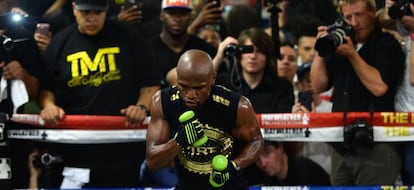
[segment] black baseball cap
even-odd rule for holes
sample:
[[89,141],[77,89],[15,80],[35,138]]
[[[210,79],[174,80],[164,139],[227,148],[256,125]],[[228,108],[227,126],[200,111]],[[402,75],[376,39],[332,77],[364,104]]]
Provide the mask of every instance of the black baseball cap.
[[107,0],[74,0],[75,6],[76,9],[79,10],[84,11],[91,10],[106,11],[108,7],[108,5]]
[[313,62],[310,61],[306,62],[302,64],[297,68],[296,72],[298,79],[302,78],[304,73],[309,72],[311,67],[312,63]]

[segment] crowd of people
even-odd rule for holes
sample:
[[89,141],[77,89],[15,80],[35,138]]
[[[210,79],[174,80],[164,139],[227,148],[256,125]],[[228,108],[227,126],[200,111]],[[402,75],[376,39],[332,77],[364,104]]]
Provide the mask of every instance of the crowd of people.
[[[407,1],[405,5],[393,0],[320,0],[304,1],[296,0],[264,1],[260,5],[247,0],[234,4],[221,0],[50,0],[34,5],[32,0],[0,0],[0,46],[1,90],[0,111],[8,114],[28,113],[31,105],[38,108],[37,114],[49,125],[55,125],[68,114],[124,116],[128,125],[134,125],[150,117],[145,141],[105,143],[59,143],[35,142],[10,139],[0,145],[0,157],[4,166],[0,169],[0,189],[44,188],[88,188],[173,187],[180,190],[195,189],[247,189],[251,186],[334,185],[383,185],[414,184],[414,167],[410,164],[414,158],[414,143],[376,142],[359,146],[342,143],[312,142],[280,142],[264,139],[256,115],[262,113],[359,112],[395,111],[410,112],[414,111],[414,54],[411,50],[414,45],[414,4]],[[40,157],[45,154],[60,160],[50,166],[39,162]],[[15,23],[9,20],[16,14],[24,21]],[[24,128],[23,124],[10,123],[9,128]]]

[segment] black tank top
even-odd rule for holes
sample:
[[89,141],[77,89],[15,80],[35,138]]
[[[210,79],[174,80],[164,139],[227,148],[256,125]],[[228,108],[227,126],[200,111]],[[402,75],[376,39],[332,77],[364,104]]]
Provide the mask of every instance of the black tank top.
[[[214,156],[218,154],[227,155],[229,159],[233,159],[239,152],[237,148],[241,142],[234,141],[231,135],[232,128],[236,127],[237,113],[238,104],[240,99],[240,95],[222,87],[223,86],[213,86],[208,100],[194,111],[196,116],[203,125],[203,129],[208,137],[208,141],[202,146],[197,148],[190,146],[183,148],[176,161],[177,171],[180,180],[179,183],[180,189],[218,189],[210,186],[209,181],[209,176],[212,170],[211,161]],[[170,87],[162,90],[161,95],[164,116],[169,124],[171,132],[171,139],[174,136],[180,124],[178,120],[179,116],[184,112],[188,110],[181,98],[177,87]],[[221,189],[228,189],[231,184],[234,187],[241,184],[241,176],[236,176],[229,181]]]

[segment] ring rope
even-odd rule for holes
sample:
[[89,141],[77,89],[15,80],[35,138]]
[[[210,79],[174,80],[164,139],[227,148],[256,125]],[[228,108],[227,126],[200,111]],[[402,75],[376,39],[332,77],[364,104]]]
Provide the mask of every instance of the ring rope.
[[[66,143],[104,143],[145,141],[146,131],[150,119],[148,116],[143,122],[133,125],[129,125],[124,116],[81,115],[67,115],[56,126],[48,126],[37,114],[14,114],[8,121],[16,123],[23,123],[40,127],[43,129],[8,129],[8,137],[14,139],[26,139],[33,140]],[[342,112],[336,112],[332,113],[291,113],[269,114],[257,114],[264,139],[278,141],[300,141],[331,142],[343,142],[343,137],[344,121]],[[414,112],[374,112],[372,122],[374,133],[374,141],[381,142],[410,141],[414,141]],[[346,126],[358,118],[362,118],[368,122],[372,121],[369,112],[347,112]]]

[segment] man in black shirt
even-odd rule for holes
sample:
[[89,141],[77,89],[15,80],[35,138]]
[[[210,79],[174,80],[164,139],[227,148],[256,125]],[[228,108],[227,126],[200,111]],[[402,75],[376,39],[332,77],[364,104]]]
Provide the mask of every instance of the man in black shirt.
[[[133,123],[142,121],[147,116],[152,95],[159,89],[159,77],[154,72],[153,55],[144,39],[136,29],[126,23],[112,20],[106,18],[107,2],[102,0],[75,0],[73,4],[73,10],[77,23],[69,26],[54,36],[45,52],[48,78],[44,81],[39,102],[42,108],[40,115],[48,124],[52,124],[63,118],[65,114],[116,115],[125,115],[128,122]],[[144,159],[145,143],[141,142],[131,143],[83,144],[60,144],[61,148],[56,151],[62,151],[66,167],[63,172],[64,178],[61,188],[100,187],[138,187],[138,171],[139,165]]]
[[197,37],[187,33],[187,29],[191,22],[191,1],[185,0],[164,0],[162,4],[162,9],[160,17],[163,25],[161,34],[155,36],[148,41],[151,48],[156,54],[156,65],[159,69],[160,74],[163,78],[162,82],[164,86],[167,86],[165,79],[170,70],[176,67],[179,57],[186,51],[190,49],[197,49],[205,51],[212,57],[215,55],[216,51],[214,47]]
[[[248,186],[243,176],[243,169],[256,161],[263,146],[263,141],[256,115],[249,100],[245,97],[219,86],[214,85],[215,77],[212,61],[208,54],[199,50],[189,50],[182,55],[177,66],[177,76],[178,82],[176,87],[169,87],[157,92],[152,101],[151,120],[147,130],[147,167],[151,170],[157,170],[168,166],[171,162],[175,162],[179,180],[177,189],[191,190],[195,189],[240,189],[247,190]],[[214,159],[218,155],[224,155],[229,161],[222,173],[226,177],[221,187],[216,188],[211,185],[209,177],[213,176]],[[183,131],[190,133],[196,127],[198,134],[204,133],[208,138],[204,144],[198,145],[183,142]],[[195,114],[196,120],[183,124],[178,121],[183,112],[191,109]]]
[[[347,25],[351,25],[355,33],[354,37],[350,31],[343,38],[345,43],[338,45],[335,52],[330,53],[318,48],[318,43],[323,47],[331,44],[323,44],[321,39],[328,33],[326,25],[318,27],[318,40],[315,47],[319,54],[314,59],[311,69],[311,80],[312,86],[316,93],[320,93],[333,87],[332,101],[333,105],[332,112],[346,112],[359,111],[363,112],[374,111],[394,111],[394,98],[396,90],[403,76],[404,62],[404,55],[400,45],[392,35],[383,33],[377,22],[375,0],[340,0],[342,14]],[[372,147],[362,149],[361,145],[356,145],[351,148],[342,144],[335,143],[332,158],[332,184],[337,185],[372,185],[393,184],[400,173],[401,163],[400,147],[395,143],[387,143],[377,142]],[[343,124],[350,125],[350,123]]]

